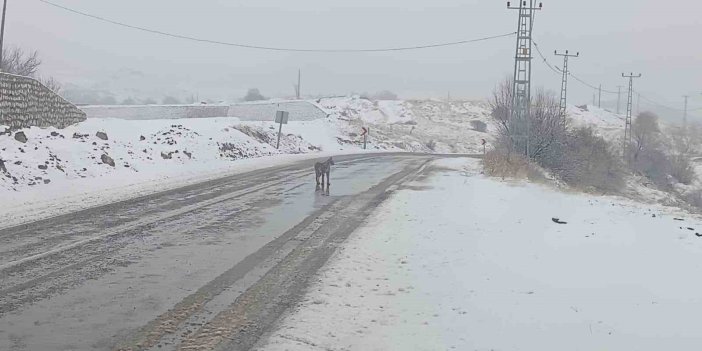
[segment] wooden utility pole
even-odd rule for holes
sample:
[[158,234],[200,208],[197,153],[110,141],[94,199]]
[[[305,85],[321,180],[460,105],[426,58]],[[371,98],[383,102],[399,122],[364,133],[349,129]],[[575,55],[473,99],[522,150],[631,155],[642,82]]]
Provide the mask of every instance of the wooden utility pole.
[[5,20],[6,10],[7,0],[3,0],[2,19],[1,18],[0,29],[0,71],[2,71],[3,50],[4,46],[3,47],[4,41],[4,34]]

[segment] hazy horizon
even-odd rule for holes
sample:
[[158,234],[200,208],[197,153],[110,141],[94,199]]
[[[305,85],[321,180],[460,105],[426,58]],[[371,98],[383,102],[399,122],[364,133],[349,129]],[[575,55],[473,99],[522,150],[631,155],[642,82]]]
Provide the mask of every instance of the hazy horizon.
[[[39,51],[44,62],[40,73],[54,76],[65,84],[107,90],[121,95],[140,94],[158,99],[166,95],[194,93],[204,98],[230,100],[242,97],[248,88],[258,87],[265,96],[292,96],[298,68],[303,71],[302,89],[304,95],[337,94],[390,90],[405,98],[445,98],[449,92],[454,98],[485,99],[498,81],[511,74],[513,63],[514,37],[509,37],[459,46],[404,52],[370,53],[299,53],[263,51],[213,45],[163,37],[116,26],[67,12],[35,0],[9,0],[5,36],[6,44]],[[265,0],[250,4],[240,4],[219,0],[189,2],[124,0],[120,2],[77,0],[54,0],[58,4],[126,23],[169,32],[216,40],[258,45],[306,48],[367,48],[417,45],[477,38],[513,32],[516,26],[516,12],[505,8],[506,2],[445,0],[427,1],[360,0],[348,3],[308,0],[299,1]],[[546,1],[535,22],[535,39],[550,62],[560,66],[561,60],[553,55],[553,49],[579,51],[582,56],[571,61],[571,72],[590,83],[615,91],[617,85],[626,85],[621,72],[643,73],[643,77],[635,81],[635,88],[650,98],[672,107],[682,109],[682,95],[690,94],[690,109],[702,107],[702,67],[699,63],[702,53],[696,37],[702,27],[700,16],[701,5],[690,0],[662,2],[625,0],[617,3],[597,0],[588,2],[570,1]],[[535,52],[533,85],[557,92],[560,88],[560,76],[547,68]],[[570,79],[569,103],[592,103],[593,90]],[[603,94],[603,101],[616,101],[616,95]],[[689,114],[702,119],[702,110]],[[651,107],[642,99],[641,109]],[[681,42],[692,43],[680,50]]]

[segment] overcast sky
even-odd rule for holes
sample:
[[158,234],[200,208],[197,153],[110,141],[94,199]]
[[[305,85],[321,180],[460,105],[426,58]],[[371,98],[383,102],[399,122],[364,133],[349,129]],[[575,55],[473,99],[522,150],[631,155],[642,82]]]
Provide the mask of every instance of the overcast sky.
[[[373,53],[294,53],[251,50],[184,41],[131,30],[76,15],[33,0],[9,0],[5,38],[9,44],[39,50],[44,62],[43,73],[55,76],[64,82],[114,89],[136,88],[154,94],[196,90],[201,96],[230,99],[241,96],[248,87],[258,87],[264,94],[272,96],[292,95],[298,67],[303,70],[303,92],[307,94],[338,94],[389,89],[404,97],[445,97],[447,93],[464,98],[486,98],[498,80],[511,73],[513,66],[514,37],[460,46],[409,52]],[[217,40],[258,45],[310,48],[358,48],[412,45],[461,40],[506,33],[516,30],[517,11],[507,10],[505,1],[465,0],[360,0],[346,1],[324,0],[209,0],[187,1],[163,0],[51,0],[62,5],[123,22],[169,32]],[[581,52],[581,58],[571,59],[571,72],[594,84],[602,84],[610,90],[626,83],[621,72],[642,72],[643,78],[636,80],[636,88],[663,103],[682,108],[682,94],[697,95],[690,100],[691,107],[702,107],[702,3],[690,0],[651,1],[647,0],[552,0],[544,2],[544,10],[537,14],[534,31],[535,39],[552,63],[562,64],[552,53],[555,49]],[[533,78],[535,85],[558,91],[561,78],[535,59]],[[592,90],[572,80],[570,102],[580,103],[592,101]]]

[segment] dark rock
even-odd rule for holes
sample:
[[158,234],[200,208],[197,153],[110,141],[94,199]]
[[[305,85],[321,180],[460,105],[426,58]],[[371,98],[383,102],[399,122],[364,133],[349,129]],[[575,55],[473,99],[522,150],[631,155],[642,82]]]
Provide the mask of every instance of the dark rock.
[[49,134],[54,137],[61,135],[57,132],[54,131]]
[[38,165],[38,168],[42,170],[44,170],[48,169],[48,166],[46,165],[41,164],[43,165]]
[[52,181],[49,179],[45,179],[43,180],[44,184],[48,184]]
[[161,157],[164,159],[172,159],[172,153],[168,152],[170,153],[161,152]]
[[20,132],[15,133],[15,137],[14,135],[15,140],[20,141],[18,142],[26,143],[28,140],[25,134],[25,133],[20,131]]
[[552,218],[552,220],[554,223],[561,224],[566,224],[568,223],[564,221],[560,221],[560,219],[558,218]]
[[190,158],[192,158],[192,153],[191,153],[187,151],[183,151],[183,155],[184,154]]
[[104,140],[108,140],[108,137],[106,133],[100,131],[96,133],[96,136],[101,139]]
[[103,154],[101,157],[102,163],[107,164],[113,167],[115,167],[115,163],[113,159],[109,156],[107,154]]
[[5,165],[4,161],[1,158],[0,161],[0,172],[6,173],[8,172]]
[[146,139],[145,136],[141,135],[140,137],[140,141],[144,141]]
[[97,142],[94,142],[91,144],[96,146],[97,144]]
[[674,220],[679,221],[684,221],[684,218],[673,218]]
[[21,165],[22,163],[22,161],[17,161],[13,163],[16,165]]

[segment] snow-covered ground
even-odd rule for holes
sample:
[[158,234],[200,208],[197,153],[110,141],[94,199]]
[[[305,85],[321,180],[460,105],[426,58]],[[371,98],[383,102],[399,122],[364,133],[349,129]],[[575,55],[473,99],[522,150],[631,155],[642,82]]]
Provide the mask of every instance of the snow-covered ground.
[[[516,182],[505,182],[480,176],[478,161],[442,160],[443,171],[399,189],[349,238],[318,275],[301,304],[292,308],[271,334],[258,345],[261,350],[698,350],[702,340],[702,332],[698,323],[702,310],[702,285],[697,278],[702,271],[702,236],[702,218],[670,208],[636,203],[620,198],[564,193],[545,186]],[[554,223],[554,216],[567,224]]]
[[[480,152],[480,138],[489,138],[487,133],[473,131],[468,119],[459,119],[451,124],[442,121],[458,115],[458,111],[444,118],[438,113],[427,114],[416,107],[444,106],[439,102],[369,101],[356,96],[313,100],[305,103],[326,117],[309,120],[293,120],[284,126],[280,150],[275,149],[278,126],[271,121],[243,121],[235,117],[175,119],[169,114],[160,119],[151,114],[147,120],[93,118],[62,130],[32,128],[0,134],[0,176],[0,194],[6,201],[0,202],[0,227],[114,201],[265,166],[335,154],[381,151],[448,152]],[[363,150],[361,132],[363,126],[371,128],[368,150]],[[14,138],[21,132],[27,137],[26,144]],[[474,119],[488,116],[483,112],[470,117]],[[98,132],[105,132],[107,141],[98,137]],[[159,111],[157,105],[148,111]]]

